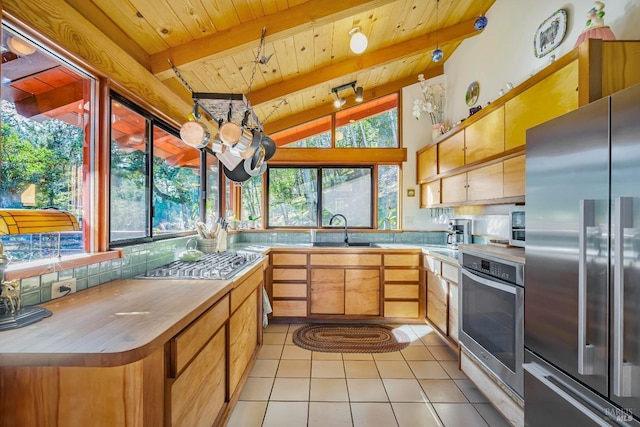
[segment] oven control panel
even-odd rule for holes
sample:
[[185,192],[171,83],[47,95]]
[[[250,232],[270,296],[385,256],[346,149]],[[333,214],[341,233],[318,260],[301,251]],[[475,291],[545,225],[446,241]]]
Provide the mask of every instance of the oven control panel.
[[518,264],[493,260],[467,253],[464,253],[462,257],[462,266],[468,269],[483,273],[486,275],[511,283],[517,284],[521,286],[523,285],[523,272],[522,265]]

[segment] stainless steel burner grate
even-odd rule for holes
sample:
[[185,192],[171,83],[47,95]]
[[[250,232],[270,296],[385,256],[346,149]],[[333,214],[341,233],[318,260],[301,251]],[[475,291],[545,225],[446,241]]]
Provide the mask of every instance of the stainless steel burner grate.
[[228,279],[253,261],[261,257],[260,254],[249,252],[226,252],[222,253],[215,253],[205,254],[200,260],[193,262],[179,261],[175,261],[148,271],[139,277],[149,278],[170,279]]

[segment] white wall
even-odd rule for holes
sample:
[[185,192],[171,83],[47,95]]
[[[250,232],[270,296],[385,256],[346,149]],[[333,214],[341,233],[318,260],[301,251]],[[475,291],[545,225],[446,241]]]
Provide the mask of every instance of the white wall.
[[[516,86],[549,64],[551,54],[558,58],[573,49],[576,40],[584,28],[588,10],[593,6],[593,0],[578,0],[571,2],[552,0],[537,2],[525,0],[497,0],[487,14],[488,26],[481,34],[464,41],[444,64],[446,91],[445,121],[452,124],[468,116],[468,107],[465,102],[466,89],[471,82],[478,81],[481,90],[477,105],[485,106],[499,97],[499,92],[509,82]],[[418,83],[403,89],[403,145],[408,151],[408,160],[404,166],[403,224],[405,229],[442,229],[430,221],[430,210],[419,208],[419,188],[416,184],[415,152],[431,142],[429,119],[425,118],[416,121],[412,114],[413,100],[421,96]],[[640,39],[640,0],[605,0],[605,24],[610,26],[617,39],[622,40]],[[539,25],[561,7],[567,11],[567,32],[563,41],[557,49],[540,59],[535,57],[533,46],[534,35]],[[508,208],[474,216],[474,233],[508,237],[505,219]],[[416,188],[416,198],[410,198],[406,196],[406,188]],[[441,77],[432,81],[437,82]]]

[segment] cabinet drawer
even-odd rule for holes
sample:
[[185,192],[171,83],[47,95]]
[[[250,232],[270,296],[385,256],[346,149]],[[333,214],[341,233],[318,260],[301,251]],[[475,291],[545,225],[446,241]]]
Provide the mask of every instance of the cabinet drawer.
[[447,280],[451,282],[458,283],[458,276],[459,272],[458,267],[447,263],[442,263],[442,276]]
[[258,269],[231,291],[231,313],[235,312],[236,310],[242,303],[253,291],[257,287],[263,283],[263,269]]
[[173,371],[173,375],[177,376],[194,357],[211,337],[213,333],[219,329],[227,320],[229,316],[229,296],[227,295],[185,329],[184,331],[174,338],[172,345],[172,351],[175,353]]
[[399,269],[397,270],[385,269],[384,274],[384,278],[385,282],[390,281],[419,281],[419,270],[403,270]]
[[291,253],[273,253],[272,256],[272,263],[274,266],[285,265],[307,265],[307,255],[303,253],[302,254],[298,253],[295,254]]
[[310,254],[310,264],[313,266],[377,266],[381,265],[382,255],[378,254],[362,254],[340,253],[336,253],[332,254]]
[[396,317],[413,318],[418,317],[419,313],[419,303],[410,301],[409,302],[384,301],[384,317]]
[[419,254],[384,254],[384,266],[400,266],[415,267],[419,266]]
[[273,302],[273,316],[280,317],[307,317],[307,301],[297,301],[277,300]]
[[213,424],[225,402],[226,390],[226,377],[225,373],[226,359],[226,332],[221,329],[208,343],[193,361],[171,386],[170,392],[171,412],[170,417],[172,426],[209,426]]
[[288,297],[297,298],[305,298],[307,295],[307,283],[273,283],[273,298],[284,298]]
[[293,268],[289,269],[281,268],[273,268],[272,272],[272,276],[274,281],[290,280],[305,281],[307,280],[307,269]]
[[408,284],[404,285],[398,284],[386,284],[384,287],[384,299],[419,299],[419,285],[415,284]]
[[441,274],[441,261],[437,260],[431,256],[425,255],[424,258],[424,265],[426,269],[436,274]]

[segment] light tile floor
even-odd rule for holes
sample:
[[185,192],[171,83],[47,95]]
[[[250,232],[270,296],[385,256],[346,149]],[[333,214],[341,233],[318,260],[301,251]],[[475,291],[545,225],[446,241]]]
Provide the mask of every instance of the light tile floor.
[[366,354],[313,352],[294,346],[292,339],[293,332],[302,325],[272,324],[265,329],[263,347],[228,424],[231,427],[418,427],[426,426],[465,427],[487,426],[500,427],[509,425],[458,367],[457,356],[428,325],[393,325],[409,335],[412,341],[410,346],[399,352]]

